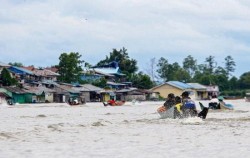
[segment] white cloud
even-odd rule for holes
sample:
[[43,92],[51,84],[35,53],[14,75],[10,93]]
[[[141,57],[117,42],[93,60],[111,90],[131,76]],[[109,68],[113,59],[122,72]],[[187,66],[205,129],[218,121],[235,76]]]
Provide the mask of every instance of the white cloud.
[[138,61],[140,67],[144,67],[144,63],[154,57],[158,58],[164,57],[181,62],[183,58],[190,54],[202,62],[204,61],[206,56],[213,55],[220,60],[229,55],[234,56],[237,66],[237,75],[249,70],[246,67],[247,61],[250,60],[249,48],[250,20],[250,3],[245,0],[223,0],[219,1],[207,0],[183,0],[177,1],[167,0],[119,0],[115,1],[107,0],[98,0],[94,1],[88,0],[83,1],[79,0],[71,1],[67,0],[57,1],[25,0],[21,1],[13,0],[4,0],[1,5],[0,16],[0,53],[2,62],[12,62],[17,61],[26,64],[42,66],[49,66],[58,63],[58,58],[62,52],[70,52],[74,51],[82,53],[85,60],[93,64],[104,58],[114,48],[119,49],[123,47],[127,48],[130,56]]

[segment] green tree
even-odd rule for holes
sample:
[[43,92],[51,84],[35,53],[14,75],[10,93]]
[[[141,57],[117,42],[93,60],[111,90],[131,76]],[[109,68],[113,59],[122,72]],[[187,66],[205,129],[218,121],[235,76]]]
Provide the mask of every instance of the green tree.
[[239,87],[242,89],[250,89],[250,72],[245,72],[247,73],[243,73],[240,77],[239,82]]
[[227,75],[227,76],[232,75],[230,73],[235,71],[235,67],[236,65],[232,57],[231,56],[227,56],[225,59],[225,68]]
[[194,74],[197,69],[197,60],[196,60],[190,55],[189,55],[184,59],[183,64],[183,69],[187,72],[188,72],[191,77],[193,77]]
[[100,78],[102,79],[96,80],[90,83],[98,87],[105,88],[107,84],[107,80],[104,78]]
[[206,66],[205,72],[206,71],[211,74],[213,74],[214,70],[215,69],[217,64],[214,58],[216,57],[210,55],[210,56],[206,58],[205,62],[207,63]]
[[223,74],[219,74],[217,75],[213,75],[212,81],[213,79],[213,84],[217,84],[219,87],[221,91],[223,91],[229,89],[229,85],[227,76]]
[[234,76],[229,80],[228,84],[229,82],[229,90],[234,90],[238,89],[238,79]]
[[150,77],[142,72],[137,73],[139,74],[132,74],[130,78],[131,78],[131,82],[132,82],[134,87],[136,87],[140,89],[149,89],[153,87],[154,85],[154,83],[152,82]]
[[168,81],[170,77],[169,75],[170,73],[168,60],[162,57],[161,57],[158,62],[157,67],[158,68],[157,71],[159,75],[159,77],[165,80],[166,81]]
[[225,69],[220,66],[219,66],[215,69],[214,74],[217,75],[223,75],[227,76],[227,73]]
[[173,80],[184,82],[190,82],[191,81],[191,77],[189,73],[185,70],[183,68],[179,68],[176,72],[175,70],[173,77],[174,76]]
[[9,65],[20,67],[23,67],[24,65],[22,63],[18,62],[11,63],[10,61]]
[[1,73],[1,77],[2,85],[5,86],[17,85],[18,81],[14,78],[12,78],[9,72],[6,68],[3,68],[3,69]]
[[108,64],[113,61],[114,61],[118,62],[119,66],[120,69],[122,73],[128,74],[135,73],[138,69],[137,65],[137,61],[134,59],[130,59],[130,58],[127,52],[127,48],[126,50],[123,46],[123,48],[119,50],[115,49],[113,49],[112,53],[111,51],[109,56],[106,56],[106,59],[102,60],[97,63],[97,66],[100,66]]
[[62,53],[59,58],[58,72],[60,75],[58,79],[60,81],[68,83],[77,82],[81,81],[80,80],[80,76],[82,71],[81,64],[85,61],[81,60],[80,61],[81,55],[77,52],[72,52],[68,54],[66,53]]
[[167,59],[161,57],[158,62],[157,67],[158,67],[157,71],[160,77],[166,81],[176,80],[186,82],[190,81],[191,78],[189,74],[185,69],[181,68],[181,66],[176,62],[172,63],[174,64],[169,64]]

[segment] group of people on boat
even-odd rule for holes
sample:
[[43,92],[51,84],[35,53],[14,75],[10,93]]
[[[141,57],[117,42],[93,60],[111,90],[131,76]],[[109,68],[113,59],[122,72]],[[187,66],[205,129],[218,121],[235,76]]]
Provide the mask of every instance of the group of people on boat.
[[208,105],[209,109],[215,109],[213,110],[220,109],[228,109],[232,110],[233,109],[233,105],[225,103],[224,100],[225,99],[221,96],[218,97],[214,95],[210,101]]
[[205,119],[208,111],[208,108],[205,108],[200,112],[198,114],[195,103],[189,96],[189,92],[186,91],[182,93],[181,96],[176,96],[172,93],[168,94],[167,100],[166,101],[163,106],[159,107],[157,110],[159,114],[166,112],[171,109],[173,108],[173,117],[176,118],[180,118],[193,117],[197,116],[202,118]]

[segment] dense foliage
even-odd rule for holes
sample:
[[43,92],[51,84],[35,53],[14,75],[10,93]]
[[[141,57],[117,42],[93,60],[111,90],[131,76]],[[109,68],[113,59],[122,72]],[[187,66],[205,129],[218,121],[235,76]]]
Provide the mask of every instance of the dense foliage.
[[170,64],[167,59],[163,58],[164,57],[160,58],[157,65],[158,67],[157,71],[160,77],[165,81],[177,80],[184,82],[194,82],[199,83],[205,85],[218,85],[222,94],[227,95],[244,96],[244,92],[250,90],[250,72],[247,72],[241,75],[239,79],[231,75],[235,70],[236,64],[231,56],[225,57],[224,66],[218,65],[216,61],[214,56],[209,56],[205,58],[205,62],[197,65],[197,60],[190,55],[183,59],[183,67],[179,66],[175,61],[173,64]]
[[60,77],[58,77],[58,80],[63,82],[70,83],[75,82],[79,82],[80,80],[80,76],[82,72],[82,68],[81,65],[84,61],[80,60],[81,56],[78,52],[72,52],[68,54],[66,53],[62,53],[59,58],[59,65],[57,66],[58,70],[58,72],[60,75]]
[[115,61],[119,63],[119,67],[122,72],[122,73],[126,74],[130,74],[135,73],[138,69],[137,65],[137,61],[134,59],[130,59],[130,58],[127,52],[127,49],[123,48],[119,50],[115,49],[113,49],[112,53],[111,51],[109,56],[105,56],[107,57],[105,59],[98,62],[97,65],[98,66],[100,66],[108,64],[111,62]]
[[[182,65],[176,62],[169,63],[168,59],[163,57],[159,58],[158,63],[154,57],[150,61],[149,67],[146,74],[142,72],[137,72],[138,68],[136,60],[129,57],[128,51],[124,47],[121,49],[114,49],[107,55],[105,59],[99,61],[95,66],[100,66],[107,65],[114,61],[118,63],[121,72],[125,74],[127,82],[132,82],[133,86],[142,89],[149,89],[156,85],[160,83],[174,80],[184,82],[194,82],[199,83],[205,85],[218,85],[223,94],[228,95],[242,95],[250,90],[250,71],[243,74],[238,78],[232,75],[235,70],[236,64],[231,56],[226,56],[224,59],[224,65],[220,65],[216,62],[215,57],[210,55],[206,57],[204,62],[198,64],[196,59],[195,59],[190,55],[183,59]],[[91,83],[99,87],[105,88],[107,80],[104,78],[98,80],[92,81],[83,81],[79,78],[82,72],[82,65],[84,62],[84,68],[89,70],[92,66],[88,63],[82,60],[80,60],[81,56],[78,52],[71,52],[70,54],[62,53],[59,58],[59,63],[57,66],[60,76],[57,80],[68,83],[76,82],[83,83]],[[2,76],[2,85],[11,85],[17,82],[11,78],[6,69],[3,69],[1,76]],[[23,63],[14,62],[16,63],[9,63],[10,65],[19,66],[23,66]],[[121,79],[116,81],[122,81]]]
[[10,72],[5,68],[4,67],[1,73],[1,81],[3,86],[6,86],[17,85],[17,83],[18,83],[16,79],[11,77]]
[[153,87],[154,86],[153,82],[152,82],[150,77],[142,72],[138,72],[140,73],[135,74],[137,73],[131,74],[130,79],[130,80],[133,84],[133,86],[138,88],[141,89],[149,89]]
[[24,66],[22,63],[18,62],[11,63],[10,61],[9,65],[14,66],[20,67]]

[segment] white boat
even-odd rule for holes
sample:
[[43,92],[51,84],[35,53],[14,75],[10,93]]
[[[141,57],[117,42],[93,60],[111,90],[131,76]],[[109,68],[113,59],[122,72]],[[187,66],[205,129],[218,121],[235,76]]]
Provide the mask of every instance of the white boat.
[[158,112],[159,114],[161,119],[170,118],[174,119],[174,107],[176,106],[172,106],[171,108],[167,110],[162,112]]
[[219,105],[221,110],[222,109],[233,110],[234,108],[232,104],[228,104],[224,102],[220,102]]

